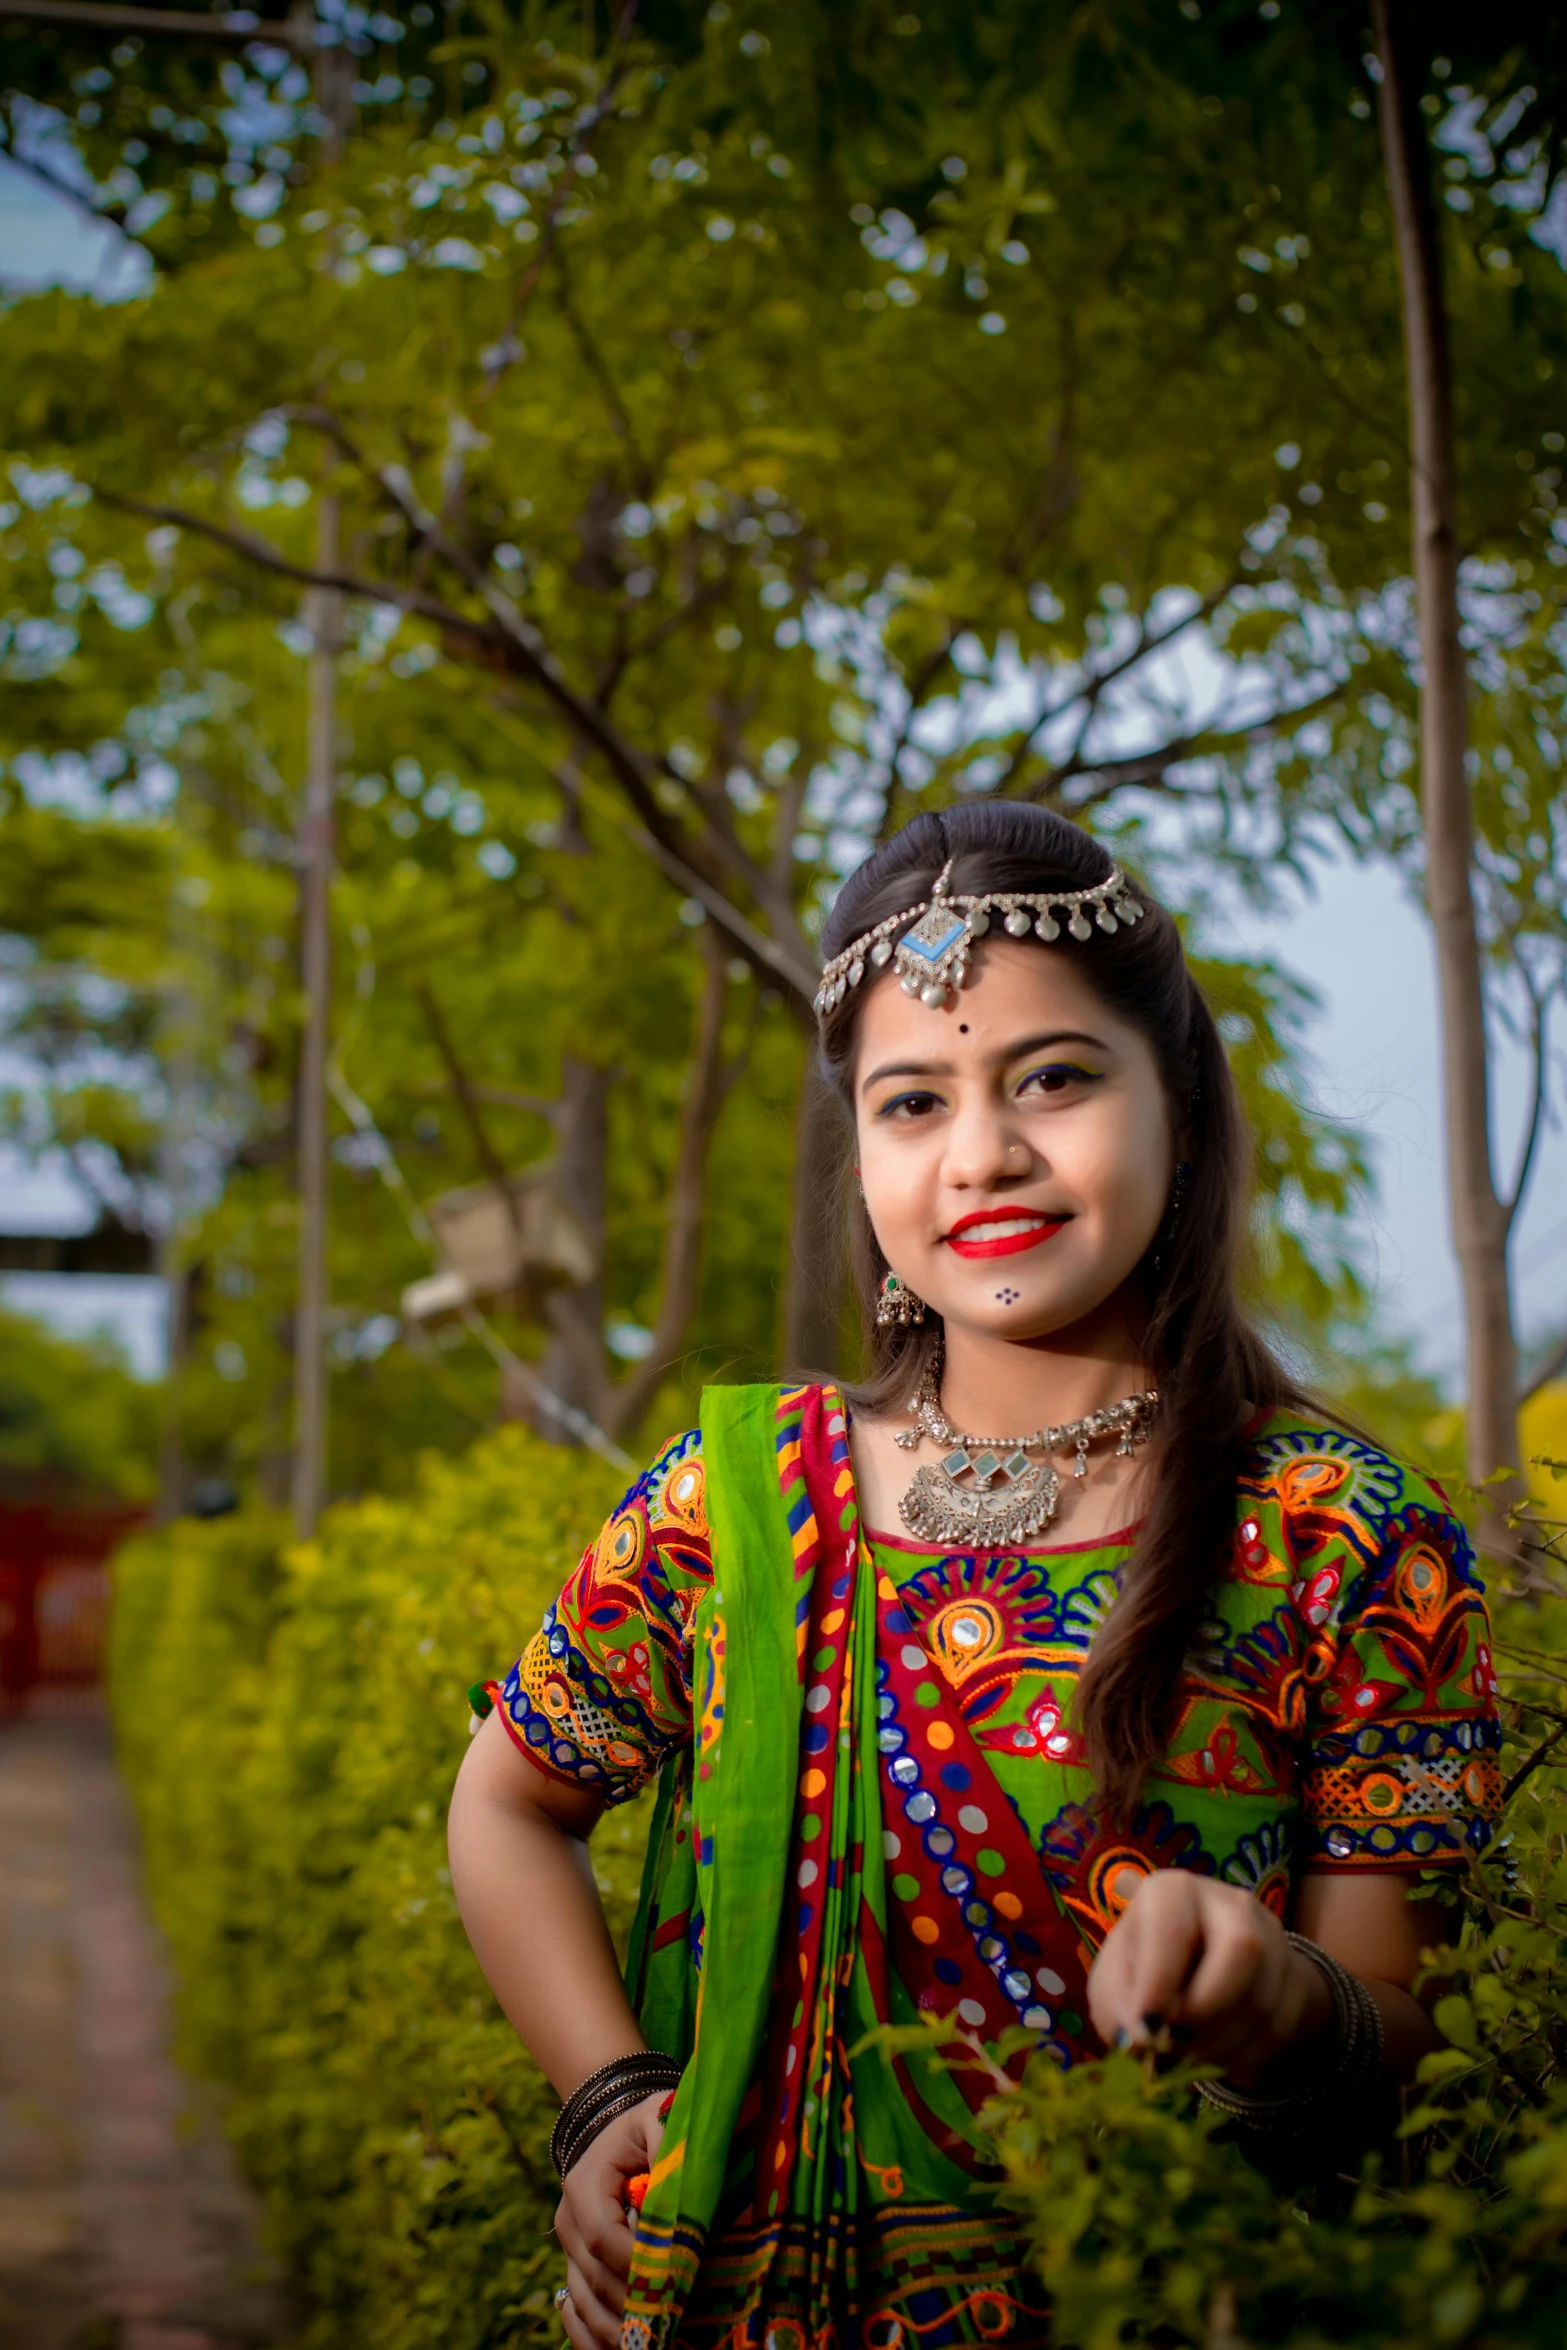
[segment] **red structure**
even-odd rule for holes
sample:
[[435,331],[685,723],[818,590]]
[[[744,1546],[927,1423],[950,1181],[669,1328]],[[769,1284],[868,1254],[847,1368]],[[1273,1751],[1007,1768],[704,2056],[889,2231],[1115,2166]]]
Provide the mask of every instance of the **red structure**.
[[100,1679],[109,1598],[108,1559],[115,1546],[147,1520],[147,1510],[115,1501],[58,1490],[17,1497],[0,1493],[0,1714],[72,1712],[89,1703]]

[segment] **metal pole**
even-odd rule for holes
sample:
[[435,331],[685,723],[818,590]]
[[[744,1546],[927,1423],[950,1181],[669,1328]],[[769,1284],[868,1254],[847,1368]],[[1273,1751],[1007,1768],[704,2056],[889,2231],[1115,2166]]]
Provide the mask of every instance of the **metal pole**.
[[[302,988],[306,1005],[298,1079],[299,1288],[295,1332],[295,1442],[292,1469],[292,1502],[296,1532],[302,1540],[312,1535],[324,1498],[328,1427],[326,1344],[329,1145],[327,1126],[327,1063],[330,1044],[331,941],[330,908],[336,786],[336,667],[342,621],[342,596],[336,589],[311,590],[307,778],[298,835]],[[336,493],[323,491],[318,499],[317,569],[329,573],[338,567],[339,514]]]

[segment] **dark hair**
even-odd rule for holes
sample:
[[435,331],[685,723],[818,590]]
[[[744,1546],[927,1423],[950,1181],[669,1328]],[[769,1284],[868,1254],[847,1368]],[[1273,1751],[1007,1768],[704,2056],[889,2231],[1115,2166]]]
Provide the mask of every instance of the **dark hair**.
[[[1114,1605],[1096,1635],[1076,1693],[1074,1716],[1105,1813],[1125,1818],[1167,1741],[1182,1662],[1231,1541],[1245,1410],[1307,1401],[1240,1307],[1238,1281],[1248,1224],[1251,1141],[1213,1015],[1186,963],[1177,924],[1139,879],[1134,892],[1147,911],[1136,926],[1039,951],[1083,956],[1082,971],[1108,1007],[1148,1038],[1190,1166],[1180,1207],[1138,1270],[1149,1304],[1143,1352],[1162,1398],[1148,1471],[1149,1509]],[[1103,847],[1065,818],[1028,803],[985,801],[917,817],[849,877],[832,908],[821,945],[828,959],[881,921],[924,898],[950,856],[953,892],[1076,890],[1103,882],[1113,863]],[[850,1399],[871,1412],[905,1404],[940,1342],[939,1316],[909,1327],[878,1327],[874,1304],[887,1267],[861,1197],[849,1205],[852,1264],[871,1368]],[[871,989],[869,976],[821,1022],[821,1070],[850,1110],[858,1009]]]

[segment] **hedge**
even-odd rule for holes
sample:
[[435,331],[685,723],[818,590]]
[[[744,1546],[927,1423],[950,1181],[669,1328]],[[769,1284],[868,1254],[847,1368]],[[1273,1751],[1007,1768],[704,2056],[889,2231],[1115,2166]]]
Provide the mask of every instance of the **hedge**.
[[[109,1678],[120,1753],[143,1826],[148,1886],[178,1969],[178,2053],[192,2069],[228,2085],[230,2132],[269,2205],[271,2238],[314,2312],[301,2339],[315,2350],[467,2350],[560,2339],[548,2295],[562,2269],[549,2229],[556,2199],[545,2143],[555,2103],[491,2000],[463,1939],[445,1867],[444,1811],[466,1738],[468,1685],[510,1661],[616,1495],[614,1473],[508,1428],[457,1462],[425,1461],[412,1496],[334,1510],[311,1545],[291,1547],[281,1522],[245,1517],[178,1525],[130,1544],[118,1558]],[[634,1806],[608,1817],[593,1846],[611,1920],[628,1928],[646,1824]]]
[[[545,2142],[554,2102],[490,2000],[464,1943],[444,1868],[443,1811],[463,1742],[466,1685],[510,1658],[613,1497],[613,1479],[598,1465],[506,1429],[457,1462],[425,1461],[410,1497],[336,1509],[308,1547],[260,1517],[176,1526],[128,1545],[118,1562],[111,1684],[121,1752],[144,1827],[149,1885],[176,1959],[181,2056],[229,2089],[229,2125],[310,2311],[300,2340],[323,2350],[503,2350],[560,2339],[548,2296],[561,2270],[549,2229],[554,2200]],[[1121,2055],[1063,2078],[1040,2066],[996,2112],[998,2142],[1055,2305],[1060,2350],[1116,2350],[1133,2343],[1292,2350],[1560,2350],[1567,2326],[1567,1831],[1553,1734],[1563,1727],[1567,1602],[1548,1591],[1498,1608],[1509,1679],[1510,1839],[1474,1876],[1456,1910],[1439,2019],[1449,2045],[1427,2064],[1400,2151],[1333,2202],[1277,2194],[1195,2108],[1183,2081]],[[593,1847],[615,1929],[628,1924],[646,1815],[637,1806],[608,1816]]]

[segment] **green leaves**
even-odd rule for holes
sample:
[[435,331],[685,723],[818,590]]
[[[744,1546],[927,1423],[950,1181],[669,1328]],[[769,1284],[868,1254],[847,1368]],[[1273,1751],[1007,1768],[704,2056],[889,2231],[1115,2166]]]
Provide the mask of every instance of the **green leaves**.
[[[1324,2188],[1279,2193],[1227,2140],[1213,2113],[1193,2103],[1185,2070],[1160,2073],[1125,2054],[1066,2075],[1038,2063],[998,2116],[999,2143],[1056,2308],[1055,2337],[1064,2350],[1108,2350],[1134,2344],[1270,2343],[1280,2350],[1425,2350],[1431,2343],[1472,2345],[1472,2350],[1547,2350],[1567,2321],[1567,1852],[1562,1826],[1563,1773],[1553,1755],[1521,1784],[1498,1842],[1472,1868],[1431,1971],[1445,1984],[1432,2013],[1447,2045],[1422,2061],[1393,2152]],[[1517,1640],[1559,1655],[1566,1601],[1557,1593],[1529,1606],[1497,1596],[1498,1641],[1505,1654]],[[1503,1716],[1510,1726],[1504,1776],[1534,1751],[1538,1710],[1526,1667],[1504,1676]]]
[[[150,1883],[180,1971],[180,2039],[187,2062],[229,2086],[228,2120],[247,2166],[268,2194],[274,2235],[316,2310],[303,2340],[324,2350],[480,2350],[556,2339],[550,2289],[561,2271],[549,2225],[558,2193],[546,2150],[555,2101],[489,1998],[457,1922],[444,1857],[444,1807],[465,1742],[467,1683],[505,1670],[614,1495],[603,1469],[510,1431],[456,1465],[426,1461],[412,1505],[375,1502],[327,1518],[317,1547],[289,1552],[275,1518],[182,1524],[134,1544],[118,1558],[112,1673],[120,1749],[141,1810]],[[608,1818],[591,1849],[617,1933],[627,1930],[646,1821],[639,1808]]]
[[[318,2305],[306,2342],[323,2350],[488,2350],[552,2340],[551,2185],[544,2148],[554,2103],[486,1994],[466,1949],[444,1872],[440,1822],[461,1749],[466,1686],[506,1668],[613,1495],[603,1468],[511,1429],[455,1461],[423,1460],[407,1501],[373,1500],[330,1512],[316,1545],[289,1550],[278,1521],[259,1514],[169,1528],[129,1545],[117,1562],[112,1689],[120,1748],[141,1812],[152,1891],[179,1968],[182,2045],[189,2061],[227,2084],[235,2139],[269,2197],[275,2236]],[[1554,1750],[1522,1779],[1500,1839],[1453,1892],[1448,1945],[1432,1954],[1444,2048],[1423,2062],[1393,2150],[1321,2189],[1275,2188],[1192,2093],[1196,2073],[1119,2054],[1064,2074],[1041,2062],[986,2111],[1054,2309],[1058,2350],[1203,2350],[1250,2343],[1280,2350],[1557,2350],[1567,2314],[1567,1770]],[[646,1818],[611,1812],[595,1838],[592,1859],[618,1932],[628,1918]],[[1565,1600],[1556,1593],[1526,1603],[1498,1595],[1498,1648],[1561,1654]],[[1503,1676],[1510,1773],[1533,1753],[1550,1682],[1527,1669]],[[947,2027],[931,2019],[894,2038],[933,2047]]]
[[[696,1336],[710,1360],[773,1358],[800,1008],[812,934],[836,875],[915,809],[984,790],[1046,798],[1150,863],[1194,909],[1336,835],[1419,876],[1396,286],[1373,129],[1362,116],[1358,23],[1310,39],[1296,18],[941,5],[905,25],[879,8],[662,9],[611,49],[575,6],[401,24],[336,166],[310,162],[285,59],[193,65],[137,49],[100,86],[66,44],[56,79],[106,185],[112,133],[170,205],[151,236],[168,268],[145,298],[108,305],[52,295],[12,305],[0,381],[8,464],[5,756],[17,877],[0,918],[44,958],[132,985],[201,1179],[186,1199],[188,1255],[211,1267],[189,1401],[197,1445],[265,1480],[286,1440],[295,995],[294,843],[318,501],[338,500],[347,597],[336,939],[344,1068],[424,1198],[484,1171],[418,1012],[418,974],[433,968],[502,1157],[536,1163],[569,1060],[613,1071],[604,1313],[649,1329],[702,969],[682,905],[727,909],[735,978],[725,1054],[746,1053],[713,1145],[750,1222],[711,1218]],[[1504,203],[1488,194],[1455,224],[1453,292],[1480,663],[1476,804],[1497,967],[1524,941],[1545,990],[1559,949],[1561,700],[1554,391],[1565,348],[1559,264],[1521,234],[1496,266]],[[1302,1026],[1282,978],[1214,965],[1261,1144],[1263,1278],[1277,1309],[1320,1330],[1357,1303],[1339,1221],[1367,1179],[1360,1148],[1301,1104]],[[423,1409],[453,1438],[493,1400],[476,1362],[367,1353],[426,1260],[368,1162],[335,1172],[343,1480],[398,1477]],[[148,1139],[103,1091],[50,1114],[139,1165]],[[196,186],[224,139],[233,180]]]
[[136,1502],[151,1497],[158,1416],[157,1391],[136,1379],[111,1345],[81,1345],[56,1338],[24,1314],[0,1308],[0,1467],[24,1482],[37,1475],[74,1480],[92,1490]]

